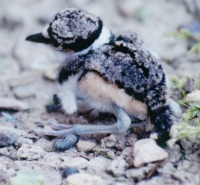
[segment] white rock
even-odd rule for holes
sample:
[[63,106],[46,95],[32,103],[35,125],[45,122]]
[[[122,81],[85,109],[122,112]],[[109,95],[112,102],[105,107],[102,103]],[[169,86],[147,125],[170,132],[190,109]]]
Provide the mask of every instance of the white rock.
[[96,143],[88,141],[85,141],[79,140],[77,144],[76,143],[77,150],[81,152],[81,151],[85,152],[90,151],[93,149],[94,149],[94,148],[96,145]]
[[0,98],[0,108],[15,110],[20,110],[18,111],[22,110],[26,110],[30,108],[28,105],[23,102],[17,100],[13,98],[7,98],[3,97],[5,98]]
[[44,77],[49,80],[54,81],[58,80],[57,79],[57,72],[58,74],[57,70],[53,69],[49,69],[51,70],[46,70],[44,73]]
[[19,78],[14,78],[9,81],[9,86],[12,88],[25,85],[30,84],[33,82],[34,82],[35,78],[35,76],[28,76],[27,73],[22,73],[21,75],[20,73],[20,78],[18,77]]
[[186,101],[200,101],[200,90],[196,90],[186,95]]
[[99,177],[97,176],[84,173],[75,173],[77,174],[73,174],[67,177],[67,178],[63,184],[66,185],[103,185],[103,181],[102,181],[101,177]]
[[101,140],[101,147],[106,148],[104,147],[110,148],[116,145],[117,139],[115,135],[111,134],[110,136],[106,137]]
[[107,166],[110,162],[111,160],[104,157],[99,157],[101,156],[94,158],[90,160],[88,165],[87,170],[88,173],[97,174],[101,174],[105,172]]
[[157,161],[163,160],[168,157],[168,153],[163,149],[156,144],[155,140],[151,139],[143,139],[138,141],[137,141],[134,146],[133,153],[134,158],[133,162],[135,167],[139,167],[145,164]]
[[106,169],[107,171],[112,173],[115,177],[123,176],[125,174],[125,170],[128,166],[128,165],[125,160],[121,157],[120,157],[116,158],[117,159],[111,161],[110,164],[109,163]]
[[35,95],[35,91],[34,90],[31,86],[25,85],[24,86],[20,86],[13,89],[13,91],[16,97],[20,99],[22,99],[34,96]]
[[85,159],[81,157],[66,157],[64,158],[65,157],[61,158],[65,161],[60,165],[60,168],[65,168],[66,166],[70,167],[74,167],[78,169],[82,169],[87,167],[88,165],[88,161]]
[[[139,185],[166,185],[164,184],[173,185],[180,185],[179,181],[172,178],[170,177],[172,176],[167,175],[163,175],[161,176],[157,176],[153,177],[148,180],[143,180],[140,182],[136,184]],[[191,184],[186,184],[189,185]]]
[[28,160],[35,160],[41,158],[41,156],[42,156],[44,152],[42,148],[39,146],[31,145],[27,144],[23,144],[18,150],[17,152],[17,156],[20,158],[24,158]]
[[18,148],[25,144],[32,145],[33,144],[33,140],[32,140],[28,138],[22,137],[23,136],[19,137],[16,143],[15,142],[15,146],[19,147]]
[[9,127],[4,126],[0,126],[0,130],[3,131],[4,130],[14,133],[19,136],[24,135],[28,134],[27,133],[26,131],[22,130]]

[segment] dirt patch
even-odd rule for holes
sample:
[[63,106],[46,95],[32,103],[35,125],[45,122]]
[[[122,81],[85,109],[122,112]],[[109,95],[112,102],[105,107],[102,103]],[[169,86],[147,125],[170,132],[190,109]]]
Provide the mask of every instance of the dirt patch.
[[[178,26],[189,23],[193,18],[185,10],[179,1],[161,0],[152,0],[148,1],[140,0],[132,1],[112,0],[108,1],[104,0],[83,0],[85,1],[74,0],[44,1],[9,0],[0,2],[0,41],[1,45],[0,50],[0,101],[7,101],[8,105],[2,103],[0,118],[0,129],[2,134],[4,130],[7,130],[9,144],[12,140],[12,145],[7,147],[1,145],[0,152],[0,185],[9,184],[10,179],[16,176],[18,171],[29,168],[34,174],[43,176],[44,185],[51,184],[56,185],[77,183],[76,179],[80,178],[79,184],[86,181],[91,184],[119,185],[126,184],[148,185],[153,184],[199,184],[198,148],[188,140],[182,142],[174,145],[174,149],[166,148],[169,157],[161,163],[156,162],[147,164],[139,168],[135,168],[133,162],[133,147],[137,139],[134,131],[140,132],[143,128],[141,123],[133,125],[125,137],[120,137],[112,135],[87,136],[80,138],[81,142],[91,146],[82,147],[78,146],[64,152],[57,152],[52,146],[56,138],[48,137],[37,137],[29,132],[36,127],[35,123],[39,121],[49,121],[68,124],[87,123],[90,116],[80,108],[80,113],[76,115],[68,116],[61,112],[55,113],[48,113],[44,107],[52,101],[53,94],[56,93],[56,75],[58,71],[58,67],[62,60],[52,49],[41,45],[25,42],[25,38],[29,35],[41,31],[46,23],[48,23],[57,12],[66,7],[77,7],[99,16],[103,19],[105,25],[115,33],[119,33],[126,30],[136,32],[144,41],[145,46],[159,57],[165,71],[168,76],[175,75],[182,77],[188,75],[196,80],[200,73],[200,61],[198,56],[194,53],[188,53],[187,48],[187,40],[181,39],[169,36]],[[114,123],[113,117],[100,117],[94,119],[90,119],[88,123],[93,124],[102,122],[107,124]],[[68,165],[79,172],[72,175],[69,179],[65,176],[63,177],[63,171]],[[188,82],[186,86],[187,93],[193,91],[192,82]],[[10,136],[9,133],[16,134]],[[178,95],[171,94],[177,97]]]

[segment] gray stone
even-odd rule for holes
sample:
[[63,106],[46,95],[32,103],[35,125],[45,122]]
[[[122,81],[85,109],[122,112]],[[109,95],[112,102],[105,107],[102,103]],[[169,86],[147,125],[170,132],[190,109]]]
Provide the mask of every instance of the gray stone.
[[115,146],[118,150],[122,150],[125,149],[126,145],[125,146],[126,140],[124,135],[117,135],[117,141]]
[[127,147],[129,147],[134,146],[134,145],[137,140],[137,136],[135,134],[131,134],[131,136],[130,134],[126,140],[126,143],[125,143]]
[[7,121],[5,122],[15,123],[19,122],[15,117],[10,114],[5,112],[1,112],[1,113],[5,119]]
[[195,80],[192,78],[188,78],[185,84],[184,85],[184,89],[186,93],[190,93],[194,91],[195,91],[196,87]]
[[162,167],[158,168],[158,170],[157,171],[161,174],[171,174],[169,175],[175,174],[173,173],[177,170],[172,163],[168,163],[166,164]]
[[65,151],[69,149],[75,145],[78,141],[79,137],[75,135],[71,134],[69,134],[62,138],[57,138],[54,143],[53,146],[54,149],[58,151]]
[[72,167],[68,167],[64,168],[64,169],[62,173],[62,177],[65,178],[73,174],[78,173],[78,170],[76,168]]
[[187,140],[185,139],[187,138],[182,138],[180,141],[181,144],[184,150],[187,151],[185,150],[190,150],[192,147],[193,146],[192,143]]
[[15,134],[7,130],[1,130],[0,133],[0,147],[4,147],[12,145],[17,141],[18,136]]
[[130,167],[131,166],[133,165],[133,148],[131,147],[126,147],[122,152],[120,156],[122,156]]
[[173,148],[167,148],[166,150],[169,156],[168,157],[168,161],[172,163],[179,161],[182,156],[182,154],[181,154],[179,145],[175,144],[174,144]]

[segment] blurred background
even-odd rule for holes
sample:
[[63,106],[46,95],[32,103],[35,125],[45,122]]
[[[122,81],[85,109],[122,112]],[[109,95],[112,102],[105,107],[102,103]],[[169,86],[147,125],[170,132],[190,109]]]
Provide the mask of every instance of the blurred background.
[[[26,42],[25,39],[28,35],[40,32],[45,25],[49,23],[57,12],[67,7],[74,7],[82,9],[101,17],[105,25],[115,33],[120,33],[124,31],[131,31],[137,33],[140,38],[144,40],[144,45],[157,56],[164,67],[165,72],[169,75],[186,76],[198,78],[200,71],[200,57],[198,45],[199,41],[200,26],[198,21],[200,20],[200,11],[195,1],[177,0],[109,0],[47,0],[5,0],[0,0],[0,96],[14,96],[20,99],[28,99],[29,103],[35,107],[38,107],[33,97],[40,97],[37,102],[46,103],[53,92],[55,88],[55,82],[57,73],[56,70],[60,60],[54,51],[50,48],[43,45]],[[190,51],[192,48],[194,51]]]
[[[198,164],[197,153],[200,149],[200,145],[193,145],[194,140],[181,140],[181,149],[178,144],[173,150],[167,150],[170,156],[167,165],[163,164],[163,171],[156,171],[161,162],[140,168],[132,168],[132,147],[136,141],[136,135],[131,133],[141,133],[142,128],[140,123],[131,128],[130,137],[118,141],[109,139],[105,142],[114,143],[111,148],[104,148],[106,144],[103,144],[103,149],[100,148],[89,153],[78,152],[75,147],[65,152],[56,152],[52,147],[54,140],[47,138],[40,138],[28,132],[37,127],[36,122],[41,121],[70,124],[83,123],[88,123],[87,114],[83,114],[67,115],[61,112],[52,113],[48,113],[45,107],[48,104],[53,104],[52,99],[53,94],[56,93],[56,80],[59,66],[62,61],[58,56],[54,50],[47,46],[25,41],[25,38],[29,35],[41,32],[44,26],[52,20],[55,14],[66,7],[73,7],[82,9],[101,17],[106,27],[112,30],[114,33],[119,34],[124,31],[136,32],[143,41],[145,47],[158,57],[169,79],[173,76],[178,76],[172,80],[171,97],[175,100],[182,100],[189,93],[196,89],[194,80],[198,82],[196,86],[200,90],[200,0],[0,0],[0,130],[6,129],[6,140],[0,132],[0,142],[9,140],[7,138],[12,138],[10,132],[16,132],[21,135],[19,142],[16,146],[2,147],[0,143],[0,184],[7,185],[10,178],[16,175],[16,172],[24,167],[31,168],[35,173],[44,177],[44,185],[50,184],[59,185],[63,181],[59,165],[68,164],[64,157],[67,157],[69,162],[73,156],[79,156],[91,160],[94,156],[94,160],[88,161],[92,168],[83,169],[92,174],[95,173],[99,176],[105,177],[111,182],[118,181],[127,182],[127,184],[133,184],[145,178],[144,182],[146,185],[146,179],[156,173],[156,180],[147,184],[187,184],[195,182],[199,184]],[[200,114],[200,106],[195,105],[190,107],[185,103],[183,118],[188,122],[189,119],[192,126],[195,121],[199,124]],[[195,127],[191,127],[184,123],[180,130],[195,138],[195,131],[198,135],[200,128],[195,125]],[[116,169],[116,175],[112,176],[111,173],[115,174],[114,170],[107,173],[105,169],[109,160],[114,161],[114,163],[110,163],[113,169]],[[133,175],[128,178],[122,177],[125,173],[126,167],[131,170],[133,169]],[[131,166],[127,167],[125,162],[116,163],[117,156],[122,156]],[[100,118],[92,121],[95,123],[104,123],[108,124],[108,120]],[[199,101],[200,95],[198,90],[192,100]],[[31,154],[39,156],[32,161],[28,161]],[[95,139],[95,143],[99,144],[103,139],[97,136]],[[27,144],[31,146],[30,150],[22,147],[22,145]],[[126,143],[129,143],[125,149],[119,148]],[[116,141],[120,143],[118,148],[114,148]],[[74,160],[76,164],[82,165],[84,163]],[[25,152],[26,156],[23,158],[20,151]],[[43,158],[39,154],[43,153],[43,149],[45,150]],[[94,168],[94,173],[89,170]],[[34,148],[40,146],[40,150]],[[119,183],[108,183],[114,185]],[[45,129],[52,129],[46,126]],[[186,75],[189,79],[185,80]],[[100,160],[97,156],[101,156]]]

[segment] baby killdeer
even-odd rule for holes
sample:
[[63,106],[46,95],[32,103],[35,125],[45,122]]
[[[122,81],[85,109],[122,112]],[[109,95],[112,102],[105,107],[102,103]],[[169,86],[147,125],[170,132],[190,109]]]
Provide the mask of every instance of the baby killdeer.
[[142,45],[135,34],[126,33],[116,36],[104,26],[101,19],[84,11],[72,8],[66,8],[57,14],[51,23],[40,33],[28,36],[26,40],[34,42],[43,43],[53,46],[57,50],[66,54],[66,60],[60,70],[58,78],[59,86],[58,96],[60,100],[63,110],[70,115],[77,111],[77,97],[81,98],[88,106],[88,108],[101,112],[115,113],[117,120],[116,124],[109,125],[66,125],[49,123],[49,125],[58,130],[56,131],[49,131],[35,130],[36,133],[61,137],[68,134],[80,135],[106,133],[121,134],[125,134],[131,123],[130,115],[136,117],[142,120],[148,118],[156,128],[149,134],[151,138],[156,133],[159,138],[168,139],[170,129],[173,123],[173,118],[175,114],[179,113],[180,107],[173,101],[167,98],[167,90],[164,73],[162,67],[151,53],[142,47]]

